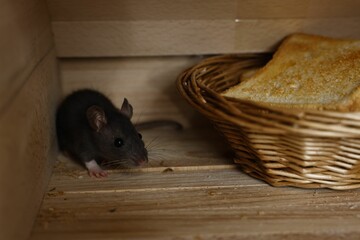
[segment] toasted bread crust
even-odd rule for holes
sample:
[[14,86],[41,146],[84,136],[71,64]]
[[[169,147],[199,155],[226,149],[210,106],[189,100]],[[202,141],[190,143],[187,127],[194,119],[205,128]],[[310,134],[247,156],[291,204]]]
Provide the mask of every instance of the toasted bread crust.
[[342,40],[304,34],[293,34],[286,38],[282,43],[270,61],[262,68],[251,77],[224,92],[224,96],[232,97],[254,101],[269,105],[283,107],[338,110],[343,111],[360,111],[360,41],[354,40]]

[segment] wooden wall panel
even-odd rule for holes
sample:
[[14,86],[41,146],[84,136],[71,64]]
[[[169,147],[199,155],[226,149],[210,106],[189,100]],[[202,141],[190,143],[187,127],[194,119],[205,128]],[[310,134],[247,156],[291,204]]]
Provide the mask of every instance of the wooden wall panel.
[[241,21],[237,24],[234,45],[228,52],[262,52],[273,51],[283,38],[295,32],[305,32],[311,34],[318,34],[331,37],[339,38],[360,39],[360,19],[360,18],[334,18],[312,19],[280,19],[257,20],[241,22]]
[[177,20],[196,19],[200,20],[209,19],[234,19],[236,16],[236,7],[237,5],[235,0],[209,0],[205,1],[201,0],[180,0],[176,1],[170,0],[142,0],[138,1],[128,0],[108,0],[104,1],[98,0],[48,0],[48,5],[53,21],[128,21],[142,21]]
[[313,18],[321,19],[322,18],[346,18],[359,17],[360,1],[354,0],[284,0],[237,0],[237,18],[242,19],[276,19]]
[[184,20],[171,22],[165,21],[142,21],[124,22],[120,21],[102,22],[57,22],[53,23],[53,28],[56,35],[55,41],[58,53],[60,57],[89,57],[104,56],[108,57],[125,56],[140,56],[167,55],[200,54],[212,52],[229,52],[233,49],[235,38],[235,22],[230,20],[208,21],[204,20],[202,21]]
[[44,194],[50,175],[50,170],[56,155],[56,148],[54,122],[54,112],[58,97],[59,87],[57,81],[55,55],[54,50],[42,60],[34,70],[31,75],[8,106],[0,115],[0,153],[1,157],[0,180],[0,239],[27,239],[30,233]]
[[140,21],[147,20],[151,21],[168,20],[196,20],[233,19],[237,18],[242,19],[295,18],[320,18],[359,17],[360,2],[356,0],[271,0],[206,0],[180,0],[176,1],[168,0],[109,0],[105,1],[97,0],[48,0],[48,5],[53,21]]
[[271,51],[275,45],[287,35],[296,32],[305,32],[345,38],[360,38],[360,30],[357,26],[360,22],[360,1],[352,0],[291,0],[287,1],[277,0],[233,0],[219,1],[183,0],[179,1],[161,0],[145,0],[141,1],[121,0],[102,1],[98,0],[48,0],[58,56],[63,57],[98,57],[141,56],[235,53]]
[[58,98],[59,86],[57,79],[56,62],[50,22],[45,0],[0,0],[0,71],[0,154],[1,158],[0,177],[0,239],[18,240],[27,239],[30,233],[45,190],[50,176],[50,170],[56,151],[54,124],[54,115],[55,105]]
[[95,57],[140,56],[208,54],[229,53],[262,52],[272,51],[274,47],[287,35],[296,32],[304,32],[344,38],[360,38],[360,31],[355,30],[360,23],[360,17],[350,19],[302,19],[240,20],[236,22],[230,20],[206,21],[196,21],[188,20],[169,22],[164,21],[152,22],[142,21],[130,22],[75,22],[69,23],[63,22],[53,23],[54,32],[58,34],[55,39],[59,57]]
[[11,99],[21,87],[28,78],[38,62],[53,46],[51,27],[49,23],[49,18],[46,6],[45,0],[34,0],[30,1],[22,0],[0,0],[1,5],[0,10],[0,67],[1,71],[0,78],[0,112],[4,109]]

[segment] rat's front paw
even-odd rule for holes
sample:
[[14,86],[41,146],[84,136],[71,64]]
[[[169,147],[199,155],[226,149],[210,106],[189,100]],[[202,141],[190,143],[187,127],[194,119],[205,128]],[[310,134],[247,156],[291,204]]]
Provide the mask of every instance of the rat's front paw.
[[109,176],[108,175],[106,171],[101,169],[100,171],[96,170],[98,171],[89,170],[89,175],[92,177],[100,178],[105,177]]
[[85,162],[86,167],[90,176],[93,177],[99,178],[106,177],[108,176],[107,172],[100,167],[95,160],[92,160],[88,162]]

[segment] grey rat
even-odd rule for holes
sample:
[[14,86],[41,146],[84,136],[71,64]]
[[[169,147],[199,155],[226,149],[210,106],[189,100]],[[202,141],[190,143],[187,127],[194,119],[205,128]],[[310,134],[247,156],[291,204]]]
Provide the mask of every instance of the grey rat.
[[[133,109],[125,97],[120,110],[108,98],[98,91],[87,89],[76,91],[65,98],[58,108],[56,119],[56,125],[59,147],[61,150],[67,153],[73,158],[83,163],[89,171],[90,176],[100,177],[104,177],[108,174],[98,165],[103,161],[107,161],[112,164],[115,163],[124,167],[130,168],[142,165],[148,161],[148,153],[141,136],[135,126],[131,122],[131,118],[133,114]],[[182,128],[180,124],[171,120],[160,120],[139,124],[138,129],[144,129],[159,126],[172,125],[179,129]]]

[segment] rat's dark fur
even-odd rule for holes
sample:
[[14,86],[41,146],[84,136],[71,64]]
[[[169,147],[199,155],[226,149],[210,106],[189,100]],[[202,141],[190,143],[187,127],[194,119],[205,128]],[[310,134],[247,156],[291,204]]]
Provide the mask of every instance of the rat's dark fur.
[[[109,99],[99,92],[92,90],[80,90],[68,95],[58,108],[56,123],[59,146],[61,150],[67,152],[69,155],[85,164],[93,160],[100,163],[104,160],[113,165],[116,163],[124,167],[132,167],[140,165],[148,160],[148,154],[140,135],[132,124],[130,120],[132,116],[132,108],[125,98],[121,109],[117,109]],[[117,139],[121,139],[121,146],[114,143]]]

